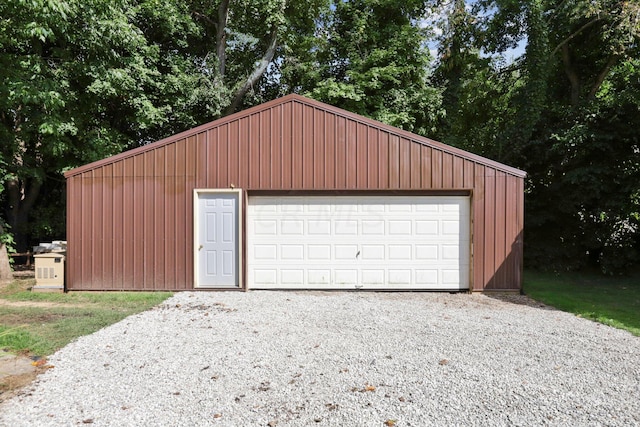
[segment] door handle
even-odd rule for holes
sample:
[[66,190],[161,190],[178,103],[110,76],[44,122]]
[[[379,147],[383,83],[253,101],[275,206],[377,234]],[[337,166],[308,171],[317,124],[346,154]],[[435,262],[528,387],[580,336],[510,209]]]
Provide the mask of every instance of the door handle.
[[204,247],[203,246],[201,243],[198,248],[198,250],[200,250]]

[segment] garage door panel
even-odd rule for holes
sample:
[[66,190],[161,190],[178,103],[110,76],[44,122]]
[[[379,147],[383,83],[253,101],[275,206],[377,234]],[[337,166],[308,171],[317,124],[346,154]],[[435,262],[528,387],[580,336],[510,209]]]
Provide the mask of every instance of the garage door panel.
[[352,287],[358,285],[358,271],[354,269],[336,269],[334,275],[334,283],[338,285],[349,285]]
[[331,285],[331,270],[327,269],[321,269],[323,270],[315,269],[308,269],[308,278],[307,283],[310,285]]
[[318,260],[327,261],[331,260],[331,246],[327,244],[311,244],[307,246],[307,258],[310,260]]
[[253,276],[252,278],[253,282],[256,286],[265,285],[275,285],[278,283],[277,276],[277,271],[273,269],[263,269],[257,268],[252,270]]
[[399,196],[370,196],[250,197],[247,215],[248,237],[248,286],[253,288],[374,289],[467,289],[469,280],[469,197]]

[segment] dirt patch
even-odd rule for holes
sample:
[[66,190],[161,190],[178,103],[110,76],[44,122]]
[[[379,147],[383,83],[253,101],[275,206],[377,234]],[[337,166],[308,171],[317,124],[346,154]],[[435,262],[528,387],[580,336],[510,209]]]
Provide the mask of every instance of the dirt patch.
[[40,324],[53,322],[65,318],[65,315],[61,314],[45,313],[41,313],[32,315],[26,315],[23,313],[4,313],[0,314],[0,322],[6,326],[15,326],[35,324]]
[[8,307],[23,308],[27,308],[31,307],[38,308],[75,308],[82,307],[84,304],[76,304],[62,303],[46,301],[12,301],[0,298],[0,306]]
[[39,374],[52,367],[46,363],[46,359],[33,360],[33,358],[23,355],[16,355],[0,350],[0,403],[1,403],[18,394],[23,387],[31,384]]

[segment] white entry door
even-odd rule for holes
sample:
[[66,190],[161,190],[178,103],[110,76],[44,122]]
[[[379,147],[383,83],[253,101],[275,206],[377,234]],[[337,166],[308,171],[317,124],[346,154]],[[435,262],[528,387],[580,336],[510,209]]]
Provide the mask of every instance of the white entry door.
[[249,198],[247,217],[248,271],[248,287],[256,289],[355,289],[460,290],[469,288],[470,251],[470,217],[469,196],[256,196]]
[[196,190],[195,251],[195,273],[196,281],[195,286],[199,288],[228,288],[240,286],[240,223],[241,195],[240,191],[218,191]]

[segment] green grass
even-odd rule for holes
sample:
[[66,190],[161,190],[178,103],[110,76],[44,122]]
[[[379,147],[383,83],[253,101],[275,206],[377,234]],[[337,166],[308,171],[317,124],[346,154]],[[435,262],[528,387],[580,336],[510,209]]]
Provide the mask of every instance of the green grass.
[[640,272],[627,277],[615,277],[603,276],[597,273],[566,273],[558,274],[533,271],[525,271],[523,290],[530,297],[561,310],[573,313],[578,316],[629,331],[636,336],[640,336]]
[[172,294],[168,292],[77,292],[65,294],[59,293],[33,293],[27,290],[34,282],[22,280],[14,282],[0,291],[0,298],[14,302],[28,302],[29,306],[0,305],[0,348],[5,348],[12,352],[19,352],[42,356],[49,355],[80,336],[87,335],[123,319],[128,316],[144,311],[162,302]]

